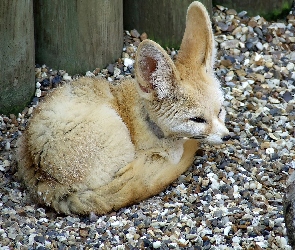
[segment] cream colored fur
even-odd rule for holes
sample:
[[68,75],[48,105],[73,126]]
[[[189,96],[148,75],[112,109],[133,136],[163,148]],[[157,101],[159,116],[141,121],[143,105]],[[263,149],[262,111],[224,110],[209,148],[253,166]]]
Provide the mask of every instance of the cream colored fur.
[[140,44],[136,57],[136,80],[128,79],[115,86],[102,79],[82,78],[55,90],[36,108],[27,130],[18,142],[18,174],[32,195],[38,202],[52,207],[58,212],[68,214],[72,213],[85,214],[92,212],[103,214],[140,201],[158,193],[173,181],[191,165],[200,141],[211,143],[221,143],[227,139],[228,131],[224,125],[223,97],[219,82],[215,79],[213,71],[214,44],[210,21],[204,5],[196,1],[191,4],[188,9],[186,29],[178,58],[175,64],[161,47],[153,41],[146,40]]

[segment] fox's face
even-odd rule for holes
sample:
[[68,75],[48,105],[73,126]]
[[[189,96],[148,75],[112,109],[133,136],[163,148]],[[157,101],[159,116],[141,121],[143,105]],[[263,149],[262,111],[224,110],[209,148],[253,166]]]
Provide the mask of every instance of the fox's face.
[[[150,118],[157,124],[162,131],[165,137],[186,138],[196,139],[211,144],[220,144],[230,139],[229,133],[224,123],[226,113],[223,104],[223,95],[220,88],[210,87],[203,88],[198,87],[198,83],[193,82],[183,81],[180,80],[176,88],[172,91],[168,97],[161,99],[155,99],[146,102]],[[217,81],[215,78],[209,78],[210,80]],[[204,83],[199,83],[200,84],[204,85]]]
[[149,40],[143,41],[138,48],[135,67],[139,93],[146,101],[146,106],[149,117],[165,137],[185,138],[184,137],[197,139],[212,144],[217,144],[226,141],[230,138],[229,133],[224,124],[225,116],[225,111],[223,107],[223,95],[219,82],[214,76],[213,70],[214,58],[214,39],[210,20],[205,8],[197,2],[193,2],[188,9],[187,17],[186,28],[180,49],[175,64],[163,49],[156,43]]

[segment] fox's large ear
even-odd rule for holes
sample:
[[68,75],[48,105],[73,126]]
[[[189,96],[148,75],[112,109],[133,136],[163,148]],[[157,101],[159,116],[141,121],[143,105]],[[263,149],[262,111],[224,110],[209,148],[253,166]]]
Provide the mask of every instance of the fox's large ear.
[[178,56],[175,64],[179,71],[193,72],[202,66],[207,72],[212,70],[214,62],[214,52],[215,48],[214,43],[214,38],[212,30],[211,22],[207,11],[203,4],[197,1],[191,3],[188,9],[187,14],[186,23],[186,27],[184,35]]
[[162,99],[171,96],[171,92],[175,86],[176,81],[177,83],[178,76],[176,68],[173,62],[166,52],[157,43],[147,39],[142,42],[139,46],[136,55],[135,72],[140,93],[144,98],[151,100],[156,97]]

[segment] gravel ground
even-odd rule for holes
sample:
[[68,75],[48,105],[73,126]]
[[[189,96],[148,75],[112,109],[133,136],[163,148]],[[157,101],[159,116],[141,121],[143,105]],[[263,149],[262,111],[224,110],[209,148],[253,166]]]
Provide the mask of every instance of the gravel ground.
[[[222,83],[226,98],[227,118],[227,125],[232,134],[233,139],[225,145],[215,146],[203,145],[197,153],[193,166],[162,193],[141,203],[104,216],[91,215],[87,217],[75,216],[62,216],[49,209],[33,204],[22,185],[13,177],[16,170],[15,155],[15,143],[18,137],[25,129],[26,123],[35,107],[48,90],[69,81],[77,76],[70,77],[65,71],[48,69],[45,65],[36,67],[36,95],[31,104],[17,118],[13,115],[0,115],[0,249],[141,249],[145,248],[174,249],[291,249],[288,243],[283,215],[282,201],[287,178],[295,169],[294,128],[295,109],[294,104],[295,87],[294,83],[295,39],[295,17],[292,12],[283,22],[270,23],[258,16],[249,19],[245,11],[240,13],[218,6],[214,11],[214,26],[218,48],[216,72]],[[125,77],[132,77],[134,53],[138,43],[147,36],[134,30],[125,34],[125,48],[121,58],[115,64],[111,64],[105,69],[85,73],[90,76],[103,76],[112,81]],[[167,49],[173,58],[177,56],[177,51]]]

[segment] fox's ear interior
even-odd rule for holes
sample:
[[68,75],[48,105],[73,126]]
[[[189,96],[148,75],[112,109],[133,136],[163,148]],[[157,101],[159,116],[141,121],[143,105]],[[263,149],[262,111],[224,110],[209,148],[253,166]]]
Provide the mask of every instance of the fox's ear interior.
[[212,69],[214,62],[214,50],[215,52],[214,39],[211,22],[207,11],[203,4],[197,1],[192,2],[188,8],[186,22],[186,27],[184,35],[180,49],[177,59],[176,65],[177,69],[179,65],[185,66],[186,68],[195,69],[199,67],[206,67],[207,71]]
[[177,75],[176,69],[174,63],[164,50],[156,43],[152,41],[147,39],[142,42],[139,46],[137,51],[136,58],[135,70],[138,86],[143,97],[150,99],[156,96],[160,99],[164,98],[170,95],[173,86],[176,81]]

